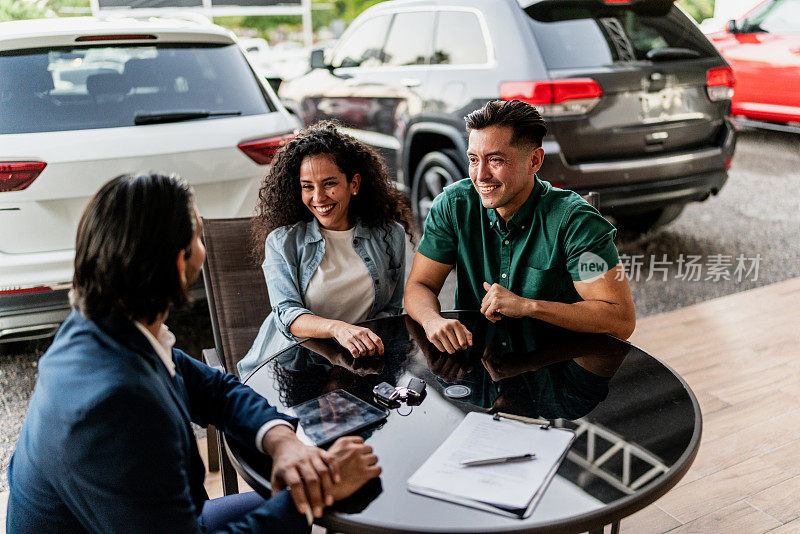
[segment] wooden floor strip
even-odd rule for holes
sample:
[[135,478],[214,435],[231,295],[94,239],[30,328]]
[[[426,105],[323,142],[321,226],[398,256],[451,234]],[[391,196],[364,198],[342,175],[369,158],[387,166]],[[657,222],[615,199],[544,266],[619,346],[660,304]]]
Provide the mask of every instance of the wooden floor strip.
[[[739,501],[733,504],[706,515],[682,526],[670,531],[670,534],[729,533],[740,533],[755,534],[767,532],[782,526],[780,522],[754,507],[745,501]],[[643,530],[639,532],[648,532]]]
[[[800,383],[800,281],[800,277],[640,320],[631,341],[668,364],[681,374],[697,395],[704,417],[703,437],[698,457],[681,484],[652,506],[622,522],[624,532],[746,532],[800,533]],[[653,518],[662,518],[663,522],[653,527]],[[685,524],[675,527],[674,519]]]

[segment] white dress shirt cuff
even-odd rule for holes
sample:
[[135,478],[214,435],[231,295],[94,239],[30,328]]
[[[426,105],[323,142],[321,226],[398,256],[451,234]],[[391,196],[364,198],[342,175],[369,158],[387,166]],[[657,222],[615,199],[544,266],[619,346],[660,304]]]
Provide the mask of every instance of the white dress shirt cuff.
[[294,431],[294,427],[288,422],[284,420],[280,419],[275,419],[266,423],[260,427],[256,435],[256,447],[258,451],[264,454],[268,454],[264,449],[263,451],[262,442],[264,437],[268,431],[276,426],[281,425],[285,425],[289,427]]

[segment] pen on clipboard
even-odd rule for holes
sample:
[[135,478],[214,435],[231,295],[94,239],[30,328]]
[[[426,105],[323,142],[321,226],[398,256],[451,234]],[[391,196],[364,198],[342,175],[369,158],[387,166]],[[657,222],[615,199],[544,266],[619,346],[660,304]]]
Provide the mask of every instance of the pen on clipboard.
[[480,466],[526,461],[535,459],[535,453],[526,453],[526,454],[480,459],[464,461],[461,462],[461,466],[466,467]]

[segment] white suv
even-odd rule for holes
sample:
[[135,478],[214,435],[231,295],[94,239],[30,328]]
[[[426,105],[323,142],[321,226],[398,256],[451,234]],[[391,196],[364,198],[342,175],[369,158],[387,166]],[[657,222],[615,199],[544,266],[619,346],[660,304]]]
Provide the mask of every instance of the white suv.
[[251,216],[255,205],[258,185],[274,153],[300,124],[279,103],[273,91],[257,77],[229,30],[209,24],[172,20],[69,18],[0,23],[0,342],[46,336],[53,332],[69,311],[66,296],[72,276],[76,226],[87,200],[103,183],[119,174],[143,170],[178,173],[193,184],[200,213],[206,217]]

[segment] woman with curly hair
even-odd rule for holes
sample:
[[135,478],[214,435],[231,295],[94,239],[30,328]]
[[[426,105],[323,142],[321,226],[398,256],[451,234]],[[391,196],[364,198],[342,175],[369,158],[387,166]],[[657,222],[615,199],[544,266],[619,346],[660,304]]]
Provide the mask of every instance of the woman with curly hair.
[[354,325],[365,320],[402,313],[405,268],[405,234],[412,235],[412,215],[406,200],[394,186],[381,159],[371,148],[338,131],[335,124],[326,120],[304,129],[278,152],[259,192],[259,201],[252,228],[255,251],[264,246],[263,268],[272,309],[249,352],[237,366],[242,377],[271,355],[301,338],[333,338],[355,357],[384,353],[382,340],[370,329]]

